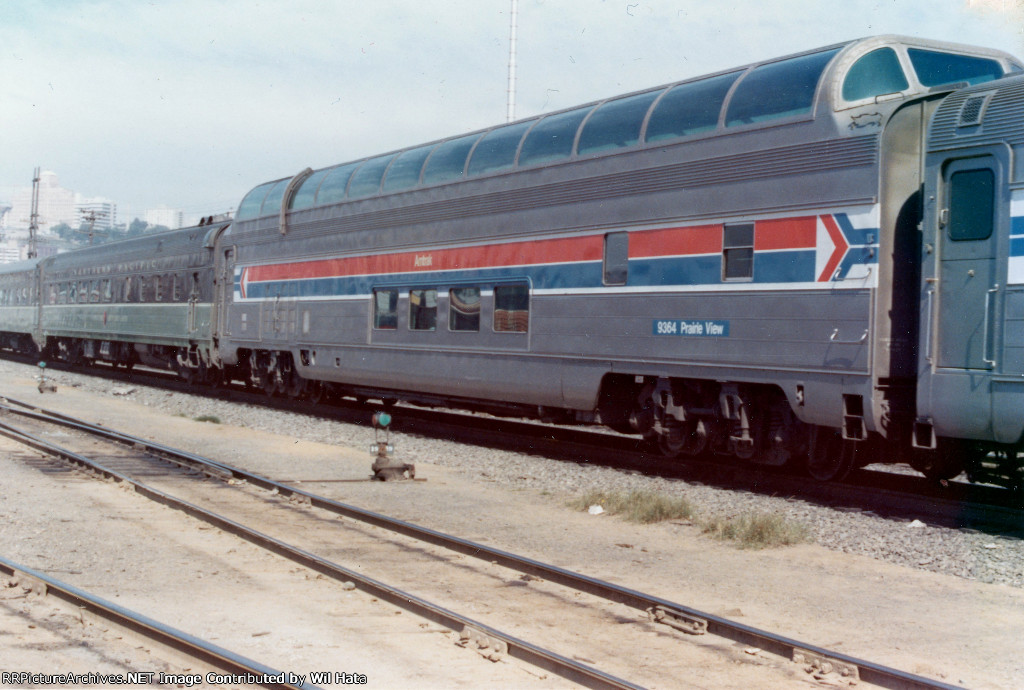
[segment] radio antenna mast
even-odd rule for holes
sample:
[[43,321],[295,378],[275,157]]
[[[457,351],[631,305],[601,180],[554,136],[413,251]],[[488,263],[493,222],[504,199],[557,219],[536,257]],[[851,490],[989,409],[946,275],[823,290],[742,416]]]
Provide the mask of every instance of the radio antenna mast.
[[30,220],[29,231],[29,240],[27,256],[28,259],[33,259],[37,257],[38,210],[39,196],[40,168],[37,166],[34,170]]
[[515,119],[516,70],[516,43],[517,21],[517,10],[518,0],[511,0],[510,23],[509,55],[508,78],[507,109],[507,121],[510,122]]

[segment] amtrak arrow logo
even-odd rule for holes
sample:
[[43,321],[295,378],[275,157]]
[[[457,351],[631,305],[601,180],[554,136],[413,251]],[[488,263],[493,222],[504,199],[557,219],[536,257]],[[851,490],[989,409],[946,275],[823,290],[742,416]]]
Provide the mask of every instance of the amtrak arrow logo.
[[[832,214],[818,216],[816,269],[818,274],[817,282],[827,282],[834,279],[842,261],[850,246]],[[832,250],[830,254],[828,248],[831,244]]]
[[240,273],[240,278],[239,282],[240,290],[240,295],[241,299],[246,299],[248,280],[248,268],[239,269]]

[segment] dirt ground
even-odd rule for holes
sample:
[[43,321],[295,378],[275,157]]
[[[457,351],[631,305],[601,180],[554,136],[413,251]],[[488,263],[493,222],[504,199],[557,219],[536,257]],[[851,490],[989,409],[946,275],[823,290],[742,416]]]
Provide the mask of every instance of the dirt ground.
[[[67,388],[41,399],[30,378],[0,381],[0,394],[41,404],[260,472],[273,478],[299,480],[307,489],[347,502],[612,581],[742,623],[949,683],[981,688],[1024,688],[1024,591],[908,569],[806,545],[766,551],[745,551],[711,540],[687,524],[633,525],[605,515],[594,516],[569,510],[560,496],[507,491],[471,476],[418,461],[416,475],[428,481],[407,483],[348,482],[367,477],[371,459],[363,449],[333,447],[247,429],[201,423],[151,410],[122,399]],[[377,624],[398,616],[391,607],[361,601],[359,611],[310,611],[302,618],[291,611],[262,611],[250,624],[251,654],[274,651],[295,668],[317,669],[317,653],[302,655],[303,642],[336,616],[355,626],[352,634],[375,644],[358,646],[350,658],[340,649],[330,668],[346,670],[370,669],[376,687],[473,687],[480,658],[451,644],[422,646],[414,641],[445,633],[413,623],[404,637]],[[58,558],[35,545],[35,537],[74,521],[73,502],[56,500],[34,516],[20,502],[30,498],[35,470],[14,456],[20,451],[1,445],[0,553],[43,571],[54,560],[65,570],[89,573],[87,561],[74,566],[76,550],[89,555],[90,545],[70,545]],[[229,537],[200,527],[186,534],[173,525],[158,529],[159,517],[140,507],[141,519],[154,526],[138,539],[158,546],[167,539],[197,552],[195,560],[177,555],[182,573],[209,575],[226,565],[202,560],[218,550],[246,550]],[[238,580],[253,580],[257,591],[302,587],[307,575],[296,572],[294,580],[284,581],[264,562],[271,557],[254,549],[247,566],[231,570]],[[10,616],[14,603],[0,599],[0,670],[10,669],[28,644]],[[539,678],[511,665],[486,684],[509,687],[532,686]],[[665,687],[722,687],[714,675],[697,680],[666,679]],[[89,538],[100,542],[114,538],[98,524]],[[198,590],[183,585],[177,595],[193,604]],[[114,487],[67,490],[97,497]],[[152,599],[136,591],[132,602],[143,606]],[[126,552],[124,570],[128,574],[132,556]],[[169,583],[153,580],[152,587],[166,588]]]

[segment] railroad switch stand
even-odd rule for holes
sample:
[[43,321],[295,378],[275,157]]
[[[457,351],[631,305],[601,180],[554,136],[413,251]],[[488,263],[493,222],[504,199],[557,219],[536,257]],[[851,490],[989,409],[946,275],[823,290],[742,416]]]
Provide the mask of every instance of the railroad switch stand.
[[[370,447],[370,452],[376,456],[371,468],[373,472],[373,478],[383,481],[410,479],[415,478],[415,465],[400,462],[391,456],[395,448],[389,441],[389,429],[392,419],[390,414],[385,411],[373,413],[372,420],[375,432],[375,441]],[[384,436],[382,441],[381,437],[382,431]]]
[[38,378],[39,380],[38,389],[41,394],[48,392],[57,393],[57,388],[55,384],[47,379],[45,373],[46,362],[41,360],[38,364],[40,371]]

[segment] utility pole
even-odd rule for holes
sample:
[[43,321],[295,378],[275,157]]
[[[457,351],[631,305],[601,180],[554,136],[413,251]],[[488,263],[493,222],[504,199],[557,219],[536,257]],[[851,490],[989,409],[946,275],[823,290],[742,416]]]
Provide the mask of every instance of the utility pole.
[[[97,220],[106,218],[106,213],[101,211],[91,210],[82,214],[82,220],[89,222],[89,228],[87,234],[90,247],[93,243],[94,235],[94,224]],[[107,231],[99,231],[98,234],[107,235]]]
[[515,118],[516,69],[516,43],[517,21],[517,10],[518,0],[511,0],[510,17],[510,28],[509,53],[507,107],[507,121],[511,123]]
[[40,167],[34,169],[30,222],[29,229],[29,240],[27,258],[32,259],[37,257],[38,210],[39,198]]

